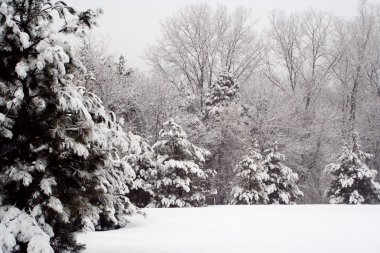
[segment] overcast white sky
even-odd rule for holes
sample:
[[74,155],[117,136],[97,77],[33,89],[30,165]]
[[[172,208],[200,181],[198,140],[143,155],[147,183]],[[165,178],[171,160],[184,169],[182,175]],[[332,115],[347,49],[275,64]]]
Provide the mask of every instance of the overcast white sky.
[[[226,5],[232,9],[241,6],[250,8],[254,17],[262,20],[266,18],[268,11],[275,9],[286,11],[299,11],[311,8],[318,10],[328,11],[343,17],[351,17],[355,15],[358,0],[202,0],[102,0],[66,0],[67,3],[79,10],[91,8],[102,8],[105,12],[99,20],[99,26],[93,34],[105,36],[111,53],[126,55],[129,66],[145,69],[145,64],[142,58],[145,48],[155,42],[160,34],[160,21],[166,17],[170,16],[179,8],[188,4],[196,2],[206,2],[212,5],[216,5],[221,4]],[[380,0],[370,0],[371,3],[380,3]]]

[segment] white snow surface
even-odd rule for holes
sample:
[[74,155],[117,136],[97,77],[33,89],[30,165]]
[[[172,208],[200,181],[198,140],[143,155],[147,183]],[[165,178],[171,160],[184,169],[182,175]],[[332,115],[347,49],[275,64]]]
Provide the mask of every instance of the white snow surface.
[[144,209],[148,217],[134,216],[130,225],[123,229],[104,232],[92,232],[79,234],[79,240],[87,245],[86,253],[101,253],[105,252],[122,253],[214,253],[231,253],[246,252],[269,253],[279,252],[284,253],[335,253],[339,252],[352,253],[362,252],[369,253],[380,253],[380,205],[375,206],[363,205],[352,206],[344,205],[294,205],[288,206],[268,205],[266,206],[214,206],[202,208],[152,208]]

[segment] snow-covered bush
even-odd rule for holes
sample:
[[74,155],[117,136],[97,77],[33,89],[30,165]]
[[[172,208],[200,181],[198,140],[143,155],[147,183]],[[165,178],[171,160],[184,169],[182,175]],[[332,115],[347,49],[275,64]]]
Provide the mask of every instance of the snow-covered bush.
[[181,207],[200,206],[204,205],[205,198],[203,194],[204,190],[201,181],[205,179],[207,175],[202,169],[205,160],[210,154],[207,150],[197,147],[187,140],[186,134],[180,126],[171,119],[165,122],[160,134],[160,140],[153,146],[157,159],[157,174],[155,204],[158,207]]
[[243,160],[239,162],[235,169],[236,172],[235,185],[231,193],[232,197],[231,204],[265,204],[269,201],[267,192],[266,191],[266,186],[265,181],[269,180],[269,176],[263,165],[263,158],[259,149],[258,143],[256,141],[253,148],[249,150],[251,151],[249,155],[244,156]]
[[332,177],[332,180],[329,188],[325,194],[330,198],[330,204],[372,204],[378,202],[380,199],[380,184],[375,181],[377,171],[368,167],[368,162],[372,155],[359,150],[358,139],[358,134],[354,131],[352,134],[352,149],[348,145],[344,145],[340,154],[334,163],[327,165],[324,172]]
[[298,174],[292,171],[293,170],[282,163],[285,161],[285,156],[277,151],[278,149],[276,141],[271,148],[267,150],[268,153],[265,158],[263,165],[269,176],[269,178],[266,182],[266,190],[269,199],[268,204],[296,204],[297,199],[303,196],[303,194],[300,190],[297,185],[298,179]]

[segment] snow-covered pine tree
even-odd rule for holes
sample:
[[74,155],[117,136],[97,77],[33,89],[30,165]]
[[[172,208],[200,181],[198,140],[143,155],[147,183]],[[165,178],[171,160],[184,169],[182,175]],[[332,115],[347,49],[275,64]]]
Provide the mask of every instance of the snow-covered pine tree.
[[215,168],[213,177],[208,183],[213,190],[213,203],[221,203],[226,204],[230,202],[231,187],[231,183],[230,179],[234,177],[234,171],[230,169],[236,165],[236,161],[230,158],[241,156],[239,148],[234,147],[243,145],[244,141],[239,136],[244,128],[242,122],[242,120],[245,108],[238,103],[239,93],[239,86],[232,73],[222,69],[210,86],[209,92],[205,94],[205,103],[203,123],[207,130],[207,136],[214,136],[211,138],[207,138],[206,146],[212,148],[213,157],[210,160],[209,167]]
[[[78,89],[83,90],[83,102],[90,115],[95,123],[94,134],[94,139],[91,148],[96,149],[101,152],[103,161],[102,166],[94,174],[97,184],[96,189],[99,193],[89,196],[90,203],[97,207],[82,218],[82,230],[106,230],[123,227],[128,224],[128,219],[131,214],[141,212],[129,201],[128,195],[133,187],[136,174],[130,164],[125,159],[121,159],[120,155],[130,151],[134,142],[129,133],[124,132],[122,126],[118,122],[116,116],[113,112],[107,113],[99,97],[92,93],[86,92],[84,88],[80,87]],[[95,211],[100,212],[97,216]]]
[[378,202],[380,199],[380,184],[375,181],[377,171],[368,167],[368,162],[372,155],[364,152],[359,149],[358,138],[358,133],[352,131],[352,149],[347,144],[343,146],[341,153],[334,163],[327,165],[324,172],[332,177],[332,181],[329,188],[326,193],[327,197],[330,197],[330,204],[372,204]]
[[209,92],[205,94],[205,101],[206,111],[207,115],[217,115],[221,113],[222,108],[228,106],[233,100],[237,98],[237,93],[239,89],[239,86],[237,82],[234,78],[232,73],[231,73],[226,70],[222,70],[217,76],[217,79],[211,84]]
[[163,124],[163,128],[160,133],[160,138],[158,142],[154,144],[153,148],[157,157],[157,174],[155,204],[158,207],[183,207],[200,206],[204,205],[205,198],[203,194],[206,189],[203,189],[201,181],[208,177],[202,169],[205,160],[210,154],[207,150],[197,147],[187,140],[186,134],[180,126],[171,119]]
[[297,185],[298,178],[298,174],[294,172],[290,168],[283,164],[285,160],[285,155],[278,152],[277,142],[269,149],[265,151],[269,153],[267,154],[264,160],[264,169],[268,172],[269,178],[266,182],[266,190],[269,199],[268,204],[296,204],[297,199],[303,196],[303,194],[300,190]]
[[[115,118],[106,113],[98,97],[75,85],[74,72],[85,72],[66,39],[65,34],[81,35],[94,24],[94,19],[98,13],[92,11],[78,12],[61,1],[54,2],[49,0],[0,0],[0,194],[1,216],[6,217],[9,213],[9,206],[14,206],[23,212],[18,215],[19,219],[25,220],[24,224],[38,225],[50,238],[50,245],[57,252],[77,252],[83,249],[83,245],[77,244],[74,232],[84,228],[104,227],[104,225],[125,226],[127,214],[135,210],[126,196],[134,176],[132,168],[124,161],[118,158],[118,150],[128,149],[127,138],[117,138],[125,135]],[[0,246],[3,252],[12,252],[28,244],[27,237],[15,237],[15,243],[9,244],[12,248],[4,249],[4,244]],[[52,252],[47,247],[43,250],[31,249],[27,245],[28,252]],[[2,218],[0,226],[7,226],[6,219]]]
[[154,158],[154,152],[151,146],[141,137],[130,132],[128,134],[131,141],[129,143],[128,154],[122,159],[132,166],[136,174],[136,178],[134,181],[128,196],[132,203],[139,207],[144,207],[153,202],[155,178],[157,174],[155,161]]
[[263,165],[263,158],[259,149],[258,141],[255,141],[249,155],[244,156],[243,160],[239,162],[235,169],[236,172],[235,185],[231,193],[231,204],[244,204],[248,205],[257,204],[267,204],[269,200],[266,190],[266,186],[265,181],[269,180],[269,176]]

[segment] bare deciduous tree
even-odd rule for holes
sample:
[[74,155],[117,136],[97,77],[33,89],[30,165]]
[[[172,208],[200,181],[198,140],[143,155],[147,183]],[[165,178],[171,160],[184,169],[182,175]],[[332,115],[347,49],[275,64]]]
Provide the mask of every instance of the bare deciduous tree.
[[267,33],[271,47],[268,54],[267,65],[264,74],[271,83],[285,91],[290,88],[293,95],[300,95],[300,99],[304,100],[306,112],[310,106],[318,97],[322,88],[329,80],[333,72],[332,70],[336,63],[338,56],[337,52],[331,51],[331,39],[329,35],[332,29],[332,23],[333,19],[331,15],[324,13],[312,10],[302,13],[293,13],[288,15],[274,11],[269,15],[270,27]]
[[338,60],[338,64],[334,67],[335,78],[341,86],[342,96],[341,100],[343,113],[348,116],[343,118],[344,128],[344,136],[347,136],[355,127],[357,119],[357,111],[359,100],[364,100],[369,89],[373,88],[375,78],[376,71],[379,67],[375,48],[379,46],[378,32],[375,28],[379,25],[378,9],[370,5],[365,1],[361,1],[358,8],[358,14],[353,21],[346,22],[340,21],[337,26],[337,35],[335,43],[337,45],[336,49],[340,51],[340,56]]
[[301,67],[304,60],[301,54],[301,40],[303,29],[300,17],[294,14],[288,16],[283,13],[274,10],[269,16],[270,28],[267,33],[270,42],[268,43],[271,47],[267,64],[266,76],[273,84],[284,89],[283,84],[285,79],[280,77],[286,72],[286,83],[288,83],[293,93],[295,93],[300,78],[298,73],[301,71]]
[[258,37],[254,31],[253,25],[250,21],[249,11],[243,8],[236,9],[233,13],[229,13],[225,7],[219,7],[213,10],[208,4],[192,4],[178,11],[176,15],[168,19],[162,23],[162,36],[157,45],[150,48],[146,53],[148,62],[168,80],[176,86],[181,92],[185,92],[196,95],[200,101],[201,109],[203,105],[203,94],[212,81],[214,76],[220,69],[224,68],[233,73],[236,78],[244,81],[251,76],[261,60],[263,53],[263,48]]

